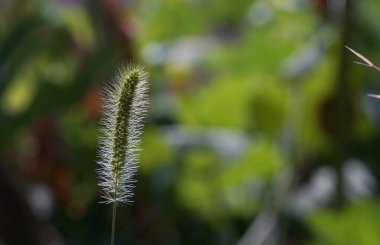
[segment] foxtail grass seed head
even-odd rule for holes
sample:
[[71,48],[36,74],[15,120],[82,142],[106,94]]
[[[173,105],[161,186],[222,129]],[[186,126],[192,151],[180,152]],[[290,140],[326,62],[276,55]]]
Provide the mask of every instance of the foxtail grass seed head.
[[105,203],[114,203],[114,204],[131,202],[135,180],[134,178],[139,159],[139,146],[143,129],[143,120],[147,112],[148,106],[148,90],[147,73],[139,66],[130,65],[120,69],[112,81],[104,90],[101,124],[100,128],[102,135],[100,142],[99,159],[98,163],[100,167],[98,170],[99,180],[99,185],[102,189],[102,194]]

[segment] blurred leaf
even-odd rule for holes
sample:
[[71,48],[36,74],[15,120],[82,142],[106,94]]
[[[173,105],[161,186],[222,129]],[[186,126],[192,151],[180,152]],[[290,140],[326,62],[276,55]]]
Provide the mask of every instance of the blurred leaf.
[[173,157],[173,151],[170,147],[165,141],[164,137],[157,129],[151,128],[147,128],[144,133],[142,146],[140,147],[144,150],[141,153],[141,162],[140,169],[144,172],[151,172],[164,165],[168,164],[170,159]]
[[309,244],[330,244],[343,245],[352,244],[373,245],[380,244],[380,234],[377,229],[380,225],[380,211],[378,202],[374,200],[369,200],[367,201],[363,201],[359,203],[349,204],[340,211],[322,210],[315,213],[309,218],[309,222],[313,231],[315,236],[314,240]]

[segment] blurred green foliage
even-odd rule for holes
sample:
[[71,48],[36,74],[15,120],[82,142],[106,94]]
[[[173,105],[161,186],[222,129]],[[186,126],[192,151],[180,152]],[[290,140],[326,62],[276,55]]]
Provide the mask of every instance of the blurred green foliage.
[[314,214],[310,219],[310,224],[314,231],[317,238],[318,239],[310,244],[364,244],[372,245],[379,244],[380,238],[377,227],[379,227],[379,215],[380,215],[378,203],[373,201],[365,200],[363,202],[351,204],[346,207],[340,212],[336,212],[329,210],[322,210]]
[[[131,61],[145,65],[150,74],[151,90],[151,106],[144,134],[134,205],[119,208],[117,242],[121,244],[236,244],[252,244],[257,234],[273,223],[259,223],[269,213],[275,217],[274,230],[267,229],[269,236],[279,244],[379,244],[377,219],[379,214],[377,186],[380,176],[378,143],[380,143],[378,101],[365,97],[367,92],[377,93],[379,74],[350,62],[356,58],[343,51],[344,43],[375,60],[380,60],[378,23],[379,5],[376,0],[352,1],[350,8],[336,6],[327,1],[238,0],[233,2],[227,0],[87,1],[14,1],[0,1],[0,155],[3,167],[19,180],[24,197],[30,206],[28,187],[39,183],[51,190],[52,214],[44,221],[41,230],[52,229],[56,239],[67,244],[104,244],[108,241],[110,213],[109,207],[100,204],[96,175],[96,161],[101,88],[118,66]],[[350,171],[348,161],[357,158],[364,172]],[[2,230],[0,238],[8,239]]]

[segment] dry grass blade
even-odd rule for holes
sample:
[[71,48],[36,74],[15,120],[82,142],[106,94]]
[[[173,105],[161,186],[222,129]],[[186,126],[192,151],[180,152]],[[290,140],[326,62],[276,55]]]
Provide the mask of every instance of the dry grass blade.
[[[376,71],[380,72],[380,68],[375,65],[369,60],[365,57],[359,53],[347,46],[345,46],[346,48],[356,56],[366,63],[356,62],[355,60],[355,63],[369,67],[376,70]],[[367,94],[367,96],[372,97],[378,99],[380,99],[380,95],[372,94]]]
[[365,57],[359,53],[347,46],[345,46],[346,48],[356,56],[361,59],[361,60],[365,62],[366,63],[355,62],[355,63],[369,67],[374,69],[378,71],[379,72],[380,72],[380,68],[375,65],[369,60]]
[[367,96],[372,97],[378,99],[380,99],[380,95],[374,94],[367,94]]

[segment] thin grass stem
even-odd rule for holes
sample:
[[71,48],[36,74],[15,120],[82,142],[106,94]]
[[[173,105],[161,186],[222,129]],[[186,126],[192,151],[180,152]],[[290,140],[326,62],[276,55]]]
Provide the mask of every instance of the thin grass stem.
[[114,202],[113,205],[112,223],[111,239],[111,245],[114,245],[115,231],[116,215],[116,202]]

